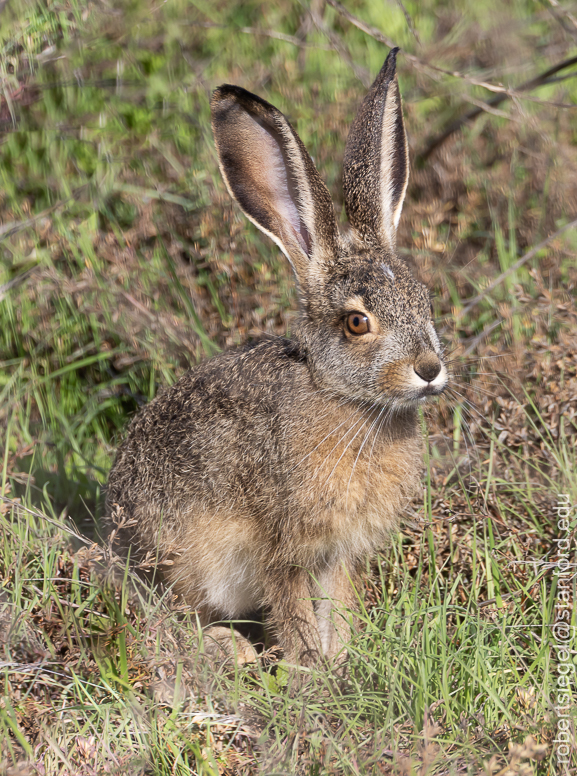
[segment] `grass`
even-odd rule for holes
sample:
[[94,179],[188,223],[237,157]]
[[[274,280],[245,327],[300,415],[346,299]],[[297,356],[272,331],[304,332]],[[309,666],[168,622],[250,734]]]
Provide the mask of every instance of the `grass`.
[[[347,18],[337,4],[171,1],[160,5],[141,0],[104,5],[73,0],[32,0],[3,7],[0,40],[0,414],[2,420],[0,500],[0,773],[5,774],[337,774],[544,774],[562,772],[556,753],[558,666],[551,629],[559,599],[554,577],[557,494],[566,493],[577,504],[576,230],[570,227],[491,288],[490,283],[576,216],[577,146],[573,107],[577,102],[576,66],[562,70],[554,80],[483,111],[414,168],[399,233],[400,252],[432,290],[436,318],[451,360],[451,390],[423,419],[427,442],[423,488],[393,544],[367,565],[363,607],[356,619],[346,679],[323,669],[302,678],[289,674],[270,643],[259,663],[231,670],[207,656],[193,614],[181,602],[137,582],[131,570],[113,568],[98,528],[103,486],[123,429],[135,410],[198,361],[262,331],[290,335],[294,304],[293,282],[283,257],[234,209],[220,180],[209,126],[208,95],[220,82],[238,83],[267,98],[288,114],[313,155],[342,215],[340,170],[346,132],[367,82],[380,66],[388,49],[366,31],[368,25],[401,45],[400,78],[412,158],[422,157],[431,139],[472,106],[494,95],[479,83],[514,87],[575,53],[573,16],[558,6],[492,3],[346,3]],[[572,758],[566,772],[575,768],[575,710],[571,708]]]

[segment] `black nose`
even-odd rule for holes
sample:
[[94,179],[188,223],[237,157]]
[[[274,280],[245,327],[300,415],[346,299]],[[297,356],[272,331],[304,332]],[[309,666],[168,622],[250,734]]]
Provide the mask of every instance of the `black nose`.
[[441,370],[441,364],[439,359],[433,352],[419,357],[414,364],[414,370],[419,377],[427,382],[432,382],[439,374]]

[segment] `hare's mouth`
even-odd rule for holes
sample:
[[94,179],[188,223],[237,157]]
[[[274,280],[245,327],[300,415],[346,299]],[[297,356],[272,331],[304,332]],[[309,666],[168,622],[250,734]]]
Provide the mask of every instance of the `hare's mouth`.
[[426,380],[421,377],[414,371],[409,377],[405,386],[404,391],[403,403],[417,405],[443,393],[447,385],[448,379],[448,375],[445,367],[441,364],[441,369],[433,379]]
[[380,388],[382,392],[382,400],[386,403],[390,402],[399,409],[415,407],[429,399],[439,395],[445,390],[448,382],[448,373],[446,367],[436,356],[438,362],[435,369],[433,364],[429,369],[425,368],[422,363],[414,365],[410,362],[402,364],[397,363],[386,369],[381,373]]
[[437,366],[426,369],[420,364],[413,366],[407,365],[402,375],[396,374],[396,391],[393,387],[394,383],[389,376],[388,385],[389,390],[393,388],[393,391],[402,402],[419,404],[429,398],[441,394],[447,386],[448,376],[447,369],[441,361],[437,360]]
[[420,395],[419,399],[425,400],[429,397],[440,395],[444,390],[446,386],[446,382],[441,386],[434,386],[431,384],[429,384],[425,387],[421,389]]
[[418,391],[412,390],[406,392],[405,396],[397,400],[398,405],[416,407],[437,396],[443,393],[445,386],[441,387],[434,387],[428,386]]

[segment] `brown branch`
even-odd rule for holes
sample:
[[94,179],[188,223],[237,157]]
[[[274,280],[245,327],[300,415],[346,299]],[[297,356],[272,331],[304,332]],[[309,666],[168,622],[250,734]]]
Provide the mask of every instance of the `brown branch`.
[[[431,64],[412,54],[403,51],[403,56],[407,61],[411,62],[416,69],[424,71],[429,71],[458,78],[467,82],[475,86],[479,86],[498,93],[502,92],[509,93],[505,87],[478,79],[456,70],[450,70]],[[393,49],[397,44],[390,38],[384,35],[377,29],[366,23],[351,13],[337,0],[327,0],[327,3],[334,8],[339,14],[353,25],[369,36]]]
[[[475,118],[483,112],[495,107],[507,99],[515,97],[527,98],[524,92],[549,83],[549,79],[557,73],[577,63],[577,55],[556,64],[537,76],[523,83],[515,89],[509,88],[478,79],[456,70],[450,70],[433,65],[412,54],[404,52],[404,56],[416,69],[427,72],[439,73],[460,79],[474,86],[479,86],[495,93],[493,98],[469,111],[453,121],[443,132],[428,141],[424,151],[417,156],[416,162],[421,163],[427,159],[434,150],[466,123]],[[369,25],[351,13],[337,0],[326,0],[343,18],[366,34],[392,49],[396,44],[392,39],[384,35],[377,29]]]
[[0,302],[2,302],[9,292],[18,286],[28,278],[32,273],[36,269],[37,265],[34,266],[21,273],[11,280],[1,285],[0,286]]
[[[569,11],[562,8],[557,0],[547,0],[552,7],[551,12],[554,17],[559,23],[564,30],[576,40],[577,40],[577,20]],[[574,29],[572,31],[565,23],[565,19],[569,20]]]
[[560,71],[577,64],[577,55],[553,66],[537,76],[523,83],[514,90],[505,90],[484,103],[468,111],[449,124],[442,132],[428,140],[424,150],[415,159],[416,164],[422,164],[436,149],[465,124],[474,119],[484,111],[494,108],[509,98],[520,96],[520,92],[527,91],[549,83],[549,79]]
[[311,5],[310,17],[313,23],[321,33],[325,35],[332,47],[348,64],[366,89],[370,87],[372,80],[370,73],[367,70],[356,64],[348,48],[338,35],[334,31],[330,30],[324,21],[322,14]]
[[397,3],[401,9],[405,17],[406,22],[409,29],[411,33],[415,39],[418,45],[421,46],[421,41],[417,31],[414,25],[412,18],[401,0],[397,0]]
[[0,226],[0,243],[17,233],[32,226],[37,222],[59,208],[75,200],[84,190],[88,188],[90,184],[86,183],[74,189],[69,197],[61,200],[37,214],[28,219],[18,222],[10,222]]
[[273,30],[269,30],[252,27],[245,27],[237,28],[230,25],[206,21],[195,21],[186,23],[190,26],[212,29],[213,28],[226,30],[259,36],[269,37],[273,39],[288,43],[297,47],[325,50],[330,51],[335,47],[328,45],[324,46],[315,44],[308,44],[300,38]]

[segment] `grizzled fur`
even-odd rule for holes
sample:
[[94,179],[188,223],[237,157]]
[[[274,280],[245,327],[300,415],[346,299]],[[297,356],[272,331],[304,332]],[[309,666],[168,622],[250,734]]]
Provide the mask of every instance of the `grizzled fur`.
[[263,607],[288,660],[311,665],[322,655],[333,659],[349,636],[350,623],[333,612],[337,603],[354,609],[360,571],[368,555],[385,543],[418,484],[422,456],[417,405],[443,390],[447,376],[430,313],[429,295],[394,252],[394,239],[408,175],[407,151],[393,50],[362,105],[348,141],[345,159],[345,197],[353,228],[347,240],[339,234],[329,194],[294,129],[277,109],[238,87],[222,86],[212,95],[213,128],[224,180],[247,216],[278,243],[292,264],[298,285],[301,315],[293,340],[265,337],[240,349],[228,351],[194,368],[135,417],[119,450],[107,487],[107,513],[125,521],[118,537],[134,557],[156,556],[165,579],[198,610],[202,623],[245,616]]

